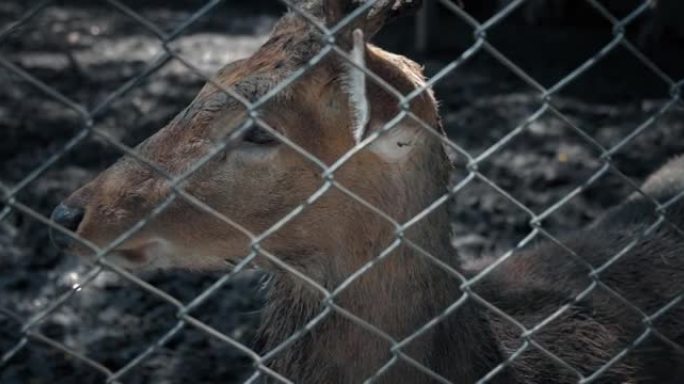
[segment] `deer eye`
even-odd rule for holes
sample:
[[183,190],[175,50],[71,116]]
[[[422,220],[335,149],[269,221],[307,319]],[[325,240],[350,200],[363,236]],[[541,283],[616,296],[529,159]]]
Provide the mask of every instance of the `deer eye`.
[[248,130],[243,137],[243,141],[253,144],[260,145],[268,145],[277,143],[279,141],[273,135],[264,129],[260,127],[256,126]]

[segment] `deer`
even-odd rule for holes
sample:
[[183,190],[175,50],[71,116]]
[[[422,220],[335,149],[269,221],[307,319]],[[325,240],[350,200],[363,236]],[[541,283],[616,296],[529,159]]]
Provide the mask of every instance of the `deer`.
[[[192,103],[165,126],[60,203],[52,212],[54,242],[64,251],[90,259],[96,253],[77,238],[103,248],[142,219],[152,217],[104,256],[107,263],[131,270],[174,268],[193,270],[229,270],[254,252],[249,265],[268,272],[267,299],[253,347],[262,357],[312,322],[326,308],[334,308],[287,346],[261,363],[284,378],[297,383],[355,383],[370,379],[384,383],[472,383],[485,378],[492,383],[572,383],[583,377],[602,383],[680,383],[684,378],[684,305],[673,305],[646,323],[642,313],[653,314],[682,292],[684,285],[684,244],[674,228],[684,222],[684,203],[667,206],[668,222],[632,247],[609,268],[594,276],[552,240],[521,249],[505,260],[493,259],[476,265],[463,263],[451,245],[447,205],[434,203],[447,196],[453,166],[447,156],[437,102],[418,64],[368,42],[389,21],[416,8],[417,0],[310,0],[297,2],[275,25],[269,39],[251,56],[224,66],[200,91]],[[636,193],[592,225],[562,237],[561,242],[592,266],[599,267],[633,240],[657,213],[651,199],[668,200],[684,188],[684,158],[678,158],[657,171],[642,187],[645,194]],[[257,101],[295,73],[301,75],[261,105],[256,116],[240,100]],[[332,28],[345,21],[332,38],[339,50],[319,55],[332,41],[319,27]],[[488,269],[479,283],[464,287],[462,281]],[[402,105],[387,84],[404,96],[415,91],[415,97]],[[153,211],[180,189],[186,194]],[[189,173],[177,186],[160,172],[176,177]],[[631,307],[615,297],[616,292],[630,300]],[[324,171],[338,161],[332,176]]]

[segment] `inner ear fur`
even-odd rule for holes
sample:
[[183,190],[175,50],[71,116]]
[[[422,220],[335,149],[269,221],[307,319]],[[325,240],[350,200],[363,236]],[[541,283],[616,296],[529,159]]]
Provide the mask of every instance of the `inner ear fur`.
[[[406,57],[390,53],[372,45],[367,45],[366,54],[366,64],[369,70],[377,75],[403,95],[407,95],[425,84],[421,66]],[[370,126],[375,127],[378,123],[382,126],[394,118],[401,111],[399,99],[370,78],[367,78],[367,96],[371,104]],[[412,99],[409,104],[410,110],[427,124],[435,128],[438,126],[437,105],[432,90],[428,88]]]

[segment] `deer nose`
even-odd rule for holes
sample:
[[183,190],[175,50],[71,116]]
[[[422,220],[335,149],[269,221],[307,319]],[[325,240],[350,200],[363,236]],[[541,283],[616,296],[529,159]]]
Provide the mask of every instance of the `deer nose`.
[[[61,202],[53,211],[51,215],[51,220],[60,225],[75,233],[84,216],[85,210],[79,207],[72,207],[68,206]],[[71,237],[51,227],[50,232],[50,236],[54,245],[61,249],[67,247],[72,239]]]

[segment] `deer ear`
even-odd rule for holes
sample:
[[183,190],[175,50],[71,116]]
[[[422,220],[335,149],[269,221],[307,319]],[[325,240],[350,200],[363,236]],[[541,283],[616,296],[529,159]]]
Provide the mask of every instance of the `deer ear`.
[[368,40],[379,31],[383,25],[399,17],[410,14],[417,10],[422,4],[422,0],[377,0],[375,4],[367,15],[363,28]]
[[325,17],[325,22],[328,27],[335,26],[345,17],[358,8],[364,7],[369,1],[374,3],[364,11],[364,12],[349,23],[338,36],[342,41],[351,41],[351,31],[358,29],[362,29],[367,41],[380,30],[384,24],[398,17],[408,14],[417,9],[421,6],[423,0],[322,0],[321,6]]
[[[344,89],[348,96],[351,113],[351,132],[356,145],[361,144],[373,131],[384,128],[384,124],[388,122],[399,112],[398,108],[380,103],[370,104],[369,99],[368,88],[366,82],[366,74],[359,68],[366,68],[366,61],[367,49],[363,32],[359,29],[355,29],[352,34],[353,45],[350,53],[351,63],[346,63],[347,73]],[[381,134],[368,144],[369,149],[388,161],[396,161],[406,157],[407,153],[411,150],[417,139],[419,129],[412,127],[405,119]],[[376,101],[386,96],[391,98],[391,95],[383,93],[377,94],[372,95]]]
[[[373,123],[372,113],[377,116],[385,115],[384,111],[378,109],[374,111],[370,108],[381,108],[377,103],[372,107],[367,92],[366,75],[363,69],[367,68],[366,63],[367,47],[366,42],[388,21],[420,6],[422,0],[322,0],[323,10],[325,14],[326,24],[330,27],[336,25],[347,15],[358,7],[363,7],[367,1],[374,2],[365,12],[353,21],[340,32],[336,39],[338,45],[345,49],[349,49],[351,62],[343,61],[346,74],[343,87],[349,98],[349,103],[351,111],[351,132],[356,144],[360,143],[368,136],[370,127]],[[415,132],[399,124],[375,139],[368,147],[383,157],[388,157],[393,160],[403,157],[409,151]]]
[[353,44],[350,56],[352,63],[346,63],[347,71],[347,81],[345,85],[346,91],[349,97],[349,103],[352,114],[352,122],[351,127],[352,131],[352,135],[356,143],[359,144],[366,134],[366,130],[369,124],[370,116],[370,104],[368,100],[366,81],[366,75],[361,68],[366,68],[366,64],[365,60],[366,54],[366,46],[363,32],[359,29],[353,30]]

